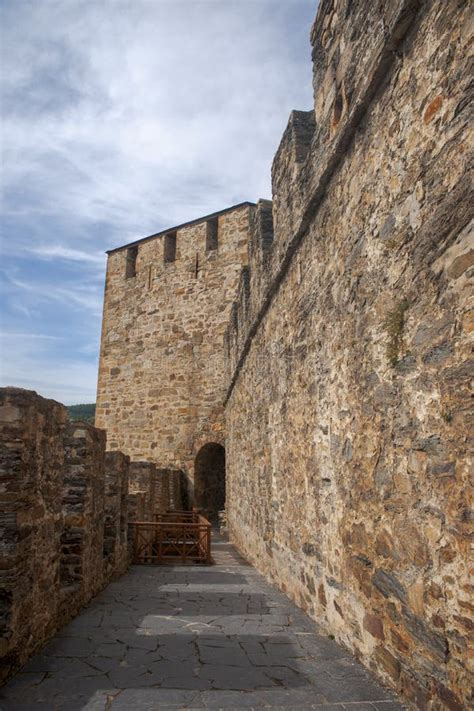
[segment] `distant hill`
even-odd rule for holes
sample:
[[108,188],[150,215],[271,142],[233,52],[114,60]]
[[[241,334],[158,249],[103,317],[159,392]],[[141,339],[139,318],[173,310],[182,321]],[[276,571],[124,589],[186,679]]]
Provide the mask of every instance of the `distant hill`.
[[81,404],[69,406],[67,407],[69,414],[70,419],[74,421],[78,421],[79,420],[89,422],[94,425],[95,415],[95,410],[96,406],[94,402],[91,404]]

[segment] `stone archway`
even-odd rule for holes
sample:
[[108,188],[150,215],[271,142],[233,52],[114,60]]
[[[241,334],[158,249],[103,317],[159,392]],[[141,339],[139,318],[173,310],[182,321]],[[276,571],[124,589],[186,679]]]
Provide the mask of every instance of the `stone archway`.
[[218,519],[218,512],[224,509],[225,503],[225,451],[223,445],[212,442],[204,445],[199,451],[195,459],[194,476],[194,495],[195,505],[212,523],[217,523]]

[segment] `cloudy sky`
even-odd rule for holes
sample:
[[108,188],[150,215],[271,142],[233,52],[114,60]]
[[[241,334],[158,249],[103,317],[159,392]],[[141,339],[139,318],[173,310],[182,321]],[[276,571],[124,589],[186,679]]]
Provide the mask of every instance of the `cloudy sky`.
[[2,212],[0,283],[2,342],[0,354],[1,384],[29,388],[69,404],[95,401],[97,366],[106,249],[245,200],[270,197],[270,164],[291,109],[311,109],[312,101],[309,31],[316,12],[317,0],[1,0]]

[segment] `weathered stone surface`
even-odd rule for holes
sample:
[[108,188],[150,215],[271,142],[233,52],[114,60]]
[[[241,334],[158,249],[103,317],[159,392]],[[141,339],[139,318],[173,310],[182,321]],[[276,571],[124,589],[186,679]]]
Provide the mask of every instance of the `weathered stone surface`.
[[104,575],[107,580],[113,575],[122,574],[128,567],[128,548],[127,544],[128,524],[128,498],[129,476],[129,458],[122,453],[117,452],[107,452],[105,458],[105,496],[104,519]]
[[466,651],[469,629],[462,605],[468,586],[468,501],[471,497],[469,431],[473,423],[470,394],[472,319],[472,191],[467,160],[469,20],[467,4],[454,1],[373,3],[322,0],[312,35],[316,111],[301,115],[298,131],[292,114],[273,167],[273,239],[261,246],[257,220],[250,228],[249,273],[243,275],[226,338],[229,386],[226,405],[227,517],[229,532],[245,556],[388,682],[421,708],[473,704]]
[[235,711],[264,708],[270,711],[291,711],[324,708],[340,711],[344,709],[402,711],[402,706],[384,689],[375,683],[353,657],[315,629],[313,622],[239,557],[229,544],[215,539],[216,565],[211,567],[135,566],[96,598],[90,606],[0,691],[0,707],[6,711],[28,708],[87,711],[93,709],[124,711],[216,710]]
[[104,531],[105,433],[89,424],[81,422],[72,422],[67,425],[65,433],[65,456],[62,483],[62,520],[60,569],[61,601],[61,614],[67,618],[73,615],[100,590],[104,583],[103,574]]
[[156,478],[156,466],[151,462],[134,461],[129,464],[129,500],[131,509],[130,514],[130,521],[154,521],[156,488],[155,482]]
[[51,400],[45,400],[33,392],[14,388],[2,388],[0,392],[0,479],[1,483],[0,558],[0,591],[2,644],[0,650],[0,680],[25,661],[38,645],[56,629],[60,594],[60,538],[62,530],[61,492],[64,461],[63,437],[67,423],[67,412],[65,407]]
[[96,425],[107,430],[107,449],[124,451],[134,461],[152,462],[163,468],[184,471],[192,486],[195,458],[202,446],[209,442],[224,443],[224,416],[222,404],[225,392],[223,336],[238,283],[241,267],[248,262],[248,226],[251,203],[244,204],[224,211],[214,218],[197,220],[176,230],[176,252],[174,261],[164,261],[166,235],[160,234],[137,244],[135,275],[127,277],[127,248],[111,251],[108,262],[96,418]]
[[184,473],[180,470],[165,468],[157,468],[153,462],[137,461],[129,463],[129,484],[128,488],[129,516],[129,521],[155,521],[155,514],[183,510],[185,506],[185,495],[186,483]]
[[[66,408],[33,392],[14,388],[2,388],[0,392],[0,588],[1,639],[0,650],[0,681],[17,669],[55,630],[79,611],[113,575],[123,572],[127,566],[126,527],[126,482],[128,474],[128,459],[116,452],[110,457],[105,471],[105,433],[86,423],[68,423]],[[104,499],[104,482],[106,486],[106,503]]]

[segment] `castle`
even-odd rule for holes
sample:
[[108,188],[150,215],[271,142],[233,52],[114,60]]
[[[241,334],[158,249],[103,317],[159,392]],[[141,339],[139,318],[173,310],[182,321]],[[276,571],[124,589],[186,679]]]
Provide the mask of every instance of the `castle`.
[[225,505],[229,536],[247,559],[415,708],[460,710],[472,703],[468,636],[472,631],[472,586],[469,579],[468,546],[472,529],[469,430],[473,418],[468,381],[472,368],[472,191],[468,162],[470,13],[468,3],[456,0],[395,0],[386,4],[364,0],[321,0],[312,32],[315,98],[313,111],[293,111],[272,165],[272,202],[243,203],[112,250],[108,260],[98,391],[96,426],[107,430],[107,446],[117,466],[125,454],[138,466],[160,468],[185,480],[189,501],[213,517]]
[[[226,390],[223,339],[242,268],[247,262],[249,227],[255,205],[245,203],[171,229],[109,252],[106,282],[96,416],[96,425],[108,431],[108,449],[122,451],[136,461],[148,461],[186,473],[190,492],[196,505],[213,517],[224,505],[223,477],[225,425],[223,404]],[[206,478],[199,479],[199,462],[205,468]]]

